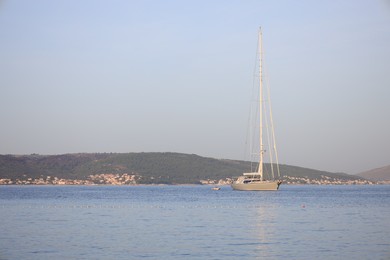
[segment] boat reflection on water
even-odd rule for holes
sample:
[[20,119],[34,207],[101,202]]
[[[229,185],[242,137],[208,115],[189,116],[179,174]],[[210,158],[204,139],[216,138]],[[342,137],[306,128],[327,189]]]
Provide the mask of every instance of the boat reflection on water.
[[276,227],[277,219],[277,212],[275,206],[269,205],[264,205],[266,206],[261,206],[257,209],[256,213],[255,232],[257,232],[257,236],[256,236],[258,240],[257,245],[255,250],[256,257],[260,259],[267,258],[273,258],[278,253],[274,250],[279,247],[274,244],[280,240],[276,239],[277,233],[277,225]]

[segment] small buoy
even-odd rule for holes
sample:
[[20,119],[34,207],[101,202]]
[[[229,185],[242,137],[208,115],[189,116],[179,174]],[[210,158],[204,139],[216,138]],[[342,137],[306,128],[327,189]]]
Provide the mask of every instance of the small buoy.
[[305,208],[305,205],[303,204],[300,206],[303,208]]

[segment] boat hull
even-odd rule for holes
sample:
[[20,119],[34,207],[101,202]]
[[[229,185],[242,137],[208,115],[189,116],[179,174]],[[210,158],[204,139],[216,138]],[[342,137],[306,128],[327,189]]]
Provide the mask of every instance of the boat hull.
[[258,181],[260,182],[242,183],[232,183],[231,186],[234,190],[249,191],[277,191],[281,183],[280,181]]

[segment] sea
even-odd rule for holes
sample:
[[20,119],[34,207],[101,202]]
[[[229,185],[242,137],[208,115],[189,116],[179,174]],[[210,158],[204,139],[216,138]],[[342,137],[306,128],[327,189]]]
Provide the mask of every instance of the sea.
[[221,186],[221,190],[212,190],[212,186],[193,185],[183,186],[169,185],[157,186],[0,186],[0,259],[272,259],[390,259],[390,185],[323,186],[305,185],[298,186],[282,185],[278,191],[234,191],[228,186]]

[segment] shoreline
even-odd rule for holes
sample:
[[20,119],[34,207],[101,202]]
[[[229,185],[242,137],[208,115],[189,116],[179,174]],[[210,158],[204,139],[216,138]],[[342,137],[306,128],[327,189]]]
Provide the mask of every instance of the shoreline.
[[[124,186],[130,187],[145,186],[202,186],[215,187],[213,186],[220,187],[230,187],[230,184],[0,184],[0,186],[46,186],[50,187],[59,186],[107,186],[117,187]],[[360,186],[383,185],[390,185],[390,181],[382,181],[374,183],[340,183],[336,184],[326,183],[322,184],[304,183],[283,183],[282,186]]]

